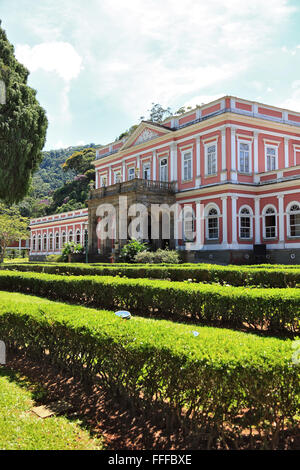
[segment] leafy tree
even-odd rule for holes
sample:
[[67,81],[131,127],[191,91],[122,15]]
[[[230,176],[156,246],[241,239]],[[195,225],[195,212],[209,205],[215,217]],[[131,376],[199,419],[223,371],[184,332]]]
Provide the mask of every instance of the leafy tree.
[[2,263],[6,253],[7,248],[10,244],[16,240],[23,239],[27,239],[29,235],[28,228],[29,220],[21,216],[19,211],[17,207],[15,206],[8,208],[2,203],[0,205],[0,247],[1,251],[0,256],[0,262]]
[[76,175],[80,174],[84,174],[88,171],[93,169],[92,163],[96,157],[96,150],[93,148],[89,148],[77,151],[70,156],[65,162],[62,166],[63,170],[66,171],[73,170],[76,174]]
[[150,121],[159,123],[161,122],[168,117],[172,115],[171,108],[169,107],[165,109],[159,104],[152,103],[152,108],[149,110],[147,111],[150,113],[149,118]]
[[33,173],[38,167],[42,159],[41,151],[45,143],[46,133],[48,124],[45,112],[36,99],[36,91],[26,85],[29,73],[27,69],[15,59],[13,47],[8,40],[0,22],[0,80],[5,86],[5,100],[0,100],[0,146],[1,150],[0,169],[0,199],[8,203],[18,202],[27,194]]
[[84,252],[84,249],[81,244],[77,244],[74,242],[66,242],[64,246],[62,252],[62,260],[65,261],[71,262],[72,254],[79,254]]

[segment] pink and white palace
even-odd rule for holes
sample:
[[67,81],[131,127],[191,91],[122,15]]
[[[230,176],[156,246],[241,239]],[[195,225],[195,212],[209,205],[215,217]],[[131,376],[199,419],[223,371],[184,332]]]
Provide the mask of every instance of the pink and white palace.
[[[51,253],[59,253],[65,241],[72,240],[83,242],[85,224],[88,223],[89,253],[97,259],[97,253],[103,254],[118,248],[125,240],[114,239],[109,243],[100,241],[95,233],[98,220],[96,212],[100,203],[107,202],[118,207],[120,194],[127,195],[130,201],[146,204],[188,204],[193,206],[195,215],[193,230],[197,232],[200,221],[200,206],[204,208],[204,245],[192,253],[194,260],[210,260],[218,262],[248,262],[254,260],[300,264],[300,113],[237,98],[227,96],[177,117],[170,117],[161,124],[143,121],[130,137],[98,149],[95,163],[96,173],[95,188],[87,201],[88,209],[31,220],[31,259],[37,259]],[[183,250],[187,249],[184,240],[169,240],[169,244]],[[155,246],[164,246],[166,241],[162,240]]]

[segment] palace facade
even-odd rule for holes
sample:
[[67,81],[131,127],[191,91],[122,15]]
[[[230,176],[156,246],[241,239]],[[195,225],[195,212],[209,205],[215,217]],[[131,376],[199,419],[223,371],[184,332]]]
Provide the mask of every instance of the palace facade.
[[[128,204],[141,203],[150,208],[151,204],[186,205],[192,206],[195,216],[191,227],[183,226],[182,237],[170,236],[170,240],[151,240],[155,247],[167,245],[185,251],[189,250],[187,232],[199,233],[204,219],[203,245],[189,253],[189,259],[222,262],[249,262],[254,260],[300,264],[300,113],[229,96],[225,96],[211,103],[199,107],[180,116],[170,117],[161,124],[143,121],[130,137],[97,149],[95,165],[96,173],[95,189],[91,191],[87,209],[31,220],[31,259],[40,259],[51,253],[59,253],[66,240],[83,242],[85,226],[88,222],[89,254],[97,259],[98,254],[108,254],[119,249],[127,240],[118,238],[118,226],[114,240],[100,240],[96,232],[99,219],[97,212],[99,205],[108,203],[114,206],[118,216],[120,196],[127,196]],[[129,224],[130,217],[124,223]]]

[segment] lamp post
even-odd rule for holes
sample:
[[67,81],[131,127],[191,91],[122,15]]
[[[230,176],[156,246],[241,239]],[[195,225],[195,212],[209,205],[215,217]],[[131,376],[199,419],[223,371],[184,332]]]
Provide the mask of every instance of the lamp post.
[[84,237],[85,253],[85,262],[88,263],[88,223],[85,223],[84,226]]

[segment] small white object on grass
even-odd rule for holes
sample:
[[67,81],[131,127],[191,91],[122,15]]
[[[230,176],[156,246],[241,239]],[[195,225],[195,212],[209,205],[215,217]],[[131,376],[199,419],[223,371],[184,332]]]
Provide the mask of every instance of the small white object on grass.
[[119,312],[115,312],[115,315],[123,319],[130,320],[131,318],[131,313],[127,311],[117,311]]

